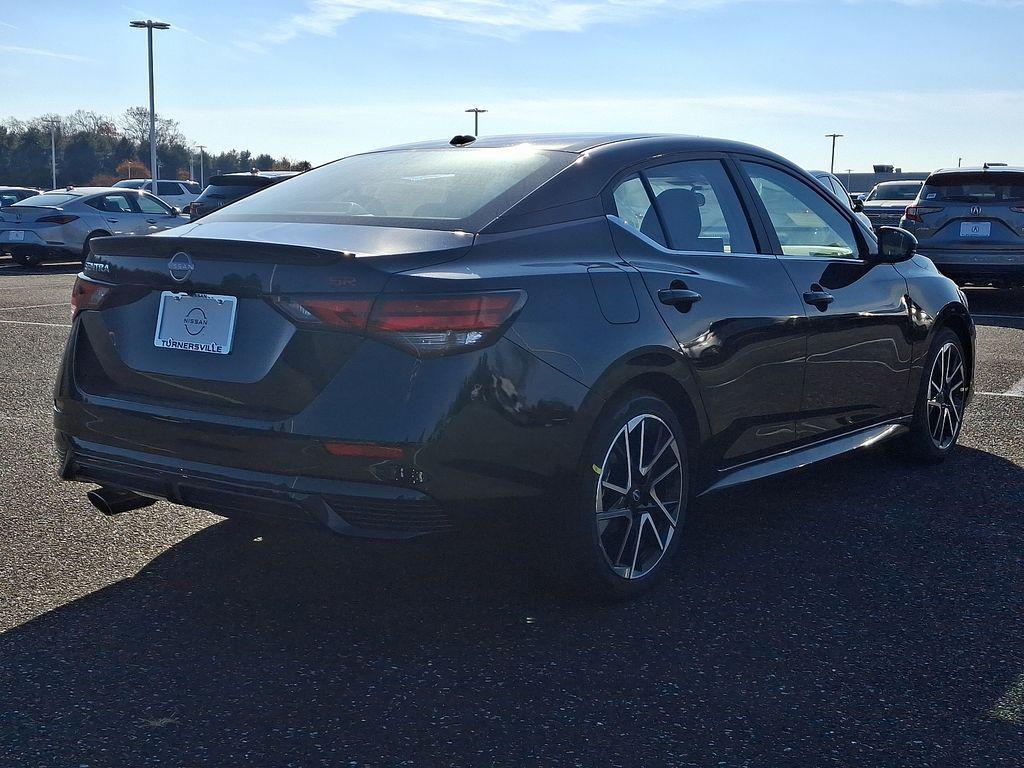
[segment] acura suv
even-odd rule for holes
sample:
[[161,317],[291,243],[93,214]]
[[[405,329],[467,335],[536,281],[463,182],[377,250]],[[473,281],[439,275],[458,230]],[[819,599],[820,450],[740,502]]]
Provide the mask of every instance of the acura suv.
[[216,175],[210,178],[207,186],[197,198],[189,204],[186,210],[193,220],[197,219],[248,195],[298,174],[298,171],[254,171],[247,173],[235,173]]
[[921,253],[929,257],[943,273],[964,284],[1024,288],[1024,169],[989,164],[979,168],[962,168],[937,171],[927,179],[916,201],[906,208],[901,226],[915,234],[919,240]]
[[340,534],[404,538],[496,519],[549,524],[553,572],[601,597],[630,598],[657,581],[677,552],[692,499],[894,438],[925,461],[940,461],[954,449],[969,398],[974,366],[974,327],[961,291],[915,251],[912,235],[889,227],[876,240],[840,201],[800,168],[769,151],[730,141],[658,135],[538,135],[428,142],[346,157],[244,198],[180,230],[141,238],[98,238],[72,291],[73,322],[54,396],[55,437],[62,478],[100,485],[89,496],[106,513],[122,512],[163,499],[228,516],[266,514],[320,524]]

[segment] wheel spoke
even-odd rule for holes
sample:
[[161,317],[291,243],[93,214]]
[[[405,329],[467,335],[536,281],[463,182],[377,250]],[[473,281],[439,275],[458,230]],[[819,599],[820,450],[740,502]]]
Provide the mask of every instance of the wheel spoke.
[[630,573],[630,578],[635,578],[636,566],[640,548],[645,521],[648,519],[646,515],[640,518],[640,522],[637,527],[637,534],[632,561],[629,573]]
[[641,467],[641,473],[645,475],[655,466],[664,454],[667,449],[675,442],[671,436],[666,441],[656,453],[650,464],[645,467]]
[[630,534],[633,528],[633,519],[631,514],[627,519],[628,524],[617,554],[612,563],[613,565],[617,565],[622,562],[622,557],[630,538]]
[[649,525],[648,526],[656,540],[660,551],[664,552],[666,545],[657,529],[657,527],[649,516],[645,515],[643,519],[648,521]]
[[666,470],[660,475],[652,481],[650,485],[652,489],[658,485],[676,470],[680,467],[678,463],[673,463],[671,467]]
[[[674,518],[671,514],[663,501],[658,496],[656,492],[652,488],[651,495],[652,499],[667,519],[671,527],[673,528],[677,525],[678,517]],[[678,505],[678,502],[669,502],[677,505]]]
[[626,507],[619,507],[611,510],[598,513],[597,518],[598,522],[606,522],[613,519],[622,518],[627,518],[631,517],[631,512]]
[[602,485],[603,487],[616,492],[624,496],[628,493],[628,489],[616,485],[607,480],[602,480]]

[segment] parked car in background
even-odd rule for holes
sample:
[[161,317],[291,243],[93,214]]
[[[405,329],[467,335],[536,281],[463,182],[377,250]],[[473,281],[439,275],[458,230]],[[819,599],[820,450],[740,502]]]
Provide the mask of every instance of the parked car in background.
[[227,515],[269,514],[323,525],[336,533],[400,538],[498,519],[532,525],[551,559],[551,574],[605,597],[632,598],[656,581],[678,550],[691,499],[897,437],[924,461],[939,462],[955,447],[974,369],[974,326],[958,288],[915,252],[911,235],[891,227],[872,238],[833,193],[784,158],[754,146],[706,138],[638,135],[540,135],[435,141],[346,157],[236,202],[175,233],[98,240],[73,289],[74,320],[53,406],[62,478],[103,485],[90,498],[105,513],[124,512],[162,498]]
[[208,185],[196,199],[187,208],[189,215],[194,219],[204,216],[234,201],[250,195],[254,192],[296,175],[298,171],[257,171],[259,172],[222,174],[210,177]]
[[812,177],[816,179],[827,190],[833,193],[869,230],[873,230],[873,225],[869,218],[863,213],[863,202],[858,198],[853,198],[839,178],[830,172],[820,171],[809,171]]
[[15,261],[25,266],[33,266],[47,259],[86,259],[93,238],[115,235],[143,235],[158,232],[186,223],[189,218],[151,194],[132,189],[111,187],[70,187],[65,190],[43,193],[0,208],[0,251],[10,254]]
[[4,186],[0,185],[0,207],[13,204],[19,201],[39,194],[41,191],[32,188],[12,186]]
[[1024,168],[989,164],[981,167],[945,169],[933,173],[925,182],[918,197],[905,211],[901,225],[919,239],[919,252],[931,259],[942,272],[963,284],[1024,288]]
[[879,183],[868,193],[863,202],[863,210],[875,229],[884,226],[899,226],[905,209],[917,196],[922,186],[923,181],[892,181]]
[[[176,207],[182,210],[198,197],[202,190],[199,184],[194,181],[168,180],[157,180],[155,195],[169,205]],[[153,193],[152,180],[142,179],[129,179],[116,182],[113,186],[145,191]]]

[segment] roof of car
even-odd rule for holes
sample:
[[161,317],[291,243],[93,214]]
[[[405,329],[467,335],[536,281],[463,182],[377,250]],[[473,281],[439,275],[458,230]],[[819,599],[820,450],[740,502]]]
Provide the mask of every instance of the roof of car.
[[131,192],[139,192],[140,190],[124,187],[88,186],[75,186],[70,188],[59,188],[49,190],[41,194],[70,194],[84,196],[110,192],[120,193]]
[[903,180],[896,180],[881,182],[875,185],[879,187],[897,185],[924,185],[924,180],[905,179]]
[[12,190],[23,191],[28,191],[37,192],[36,188],[27,187],[19,185],[0,185],[0,190],[8,191]]
[[1020,173],[1024,173],[1024,167],[1018,166],[1011,166],[991,165],[987,167],[983,166],[969,166],[954,168],[945,168],[934,171],[932,175],[941,174],[972,173],[1001,173],[1005,172]]
[[696,150],[705,151],[736,151],[753,150],[762,155],[765,150],[737,142],[700,136],[648,133],[547,133],[543,134],[517,134],[480,137],[471,143],[460,147],[453,148],[448,138],[388,147],[379,151],[415,149],[455,149],[459,151],[475,148],[500,148],[529,144],[537,148],[580,153],[616,146],[641,143],[653,154],[660,152]]
[[234,172],[216,175],[222,176],[239,177],[254,177],[277,178],[287,176],[298,175],[301,171],[281,170],[276,170],[262,171],[262,170],[255,173],[249,172]]

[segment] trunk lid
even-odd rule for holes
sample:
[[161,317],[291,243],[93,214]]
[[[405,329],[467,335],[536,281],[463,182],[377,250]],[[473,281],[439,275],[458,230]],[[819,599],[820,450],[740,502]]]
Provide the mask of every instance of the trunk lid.
[[[99,396],[258,418],[279,418],[297,413],[318,394],[352,356],[364,338],[354,333],[317,331],[300,327],[271,305],[272,298],[293,295],[377,295],[394,272],[458,259],[472,244],[473,237],[465,233],[341,225],[215,223],[207,226],[200,224],[156,236],[95,239],[84,275],[117,286],[102,310],[83,313],[75,346],[76,381],[85,392]],[[157,346],[154,341],[164,292],[232,297],[235,306],[231,350],[226,355]]]

